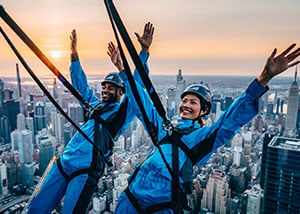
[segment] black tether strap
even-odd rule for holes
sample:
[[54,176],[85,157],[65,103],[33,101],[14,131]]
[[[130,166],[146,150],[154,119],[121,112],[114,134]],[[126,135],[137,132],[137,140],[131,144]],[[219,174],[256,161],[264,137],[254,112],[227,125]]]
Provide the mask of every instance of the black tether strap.
[[[112,1],[113,0],[105,0],[105,3],[113,26],[113,20],[117,27],[120,34],[128,51],[145,86],[154,104],[157,111],[162,118],[163,118],[164,122],[168,123],[167,115],[158,95],[155,90],[149,77],[137,53],[131,40],[121,19]],[[124,63],[125,71],[126,69],[125,65]],[[116,31],[115,34],[116,36]],[[120,44],[119,47],[120,49]]]
[[[110,4],[109,6],[106,0],[105,1],[109,16],[116,39],[119,47],[125,70],[129,83],[134,95],[136,101],[142,114],[145,124],[153,143],[158,149],[161,156],[168,170],[173,177],[175,173],[173,173],[171,168],[167,162],[159,145],[158,144],[158,139],[157,137],[158,133],[157,129],[154,125],[154,124],[150,122],[149,118],[148,118],[144,107],[139,96],[139,94],[133,77],[129,66],[124,53],[116,30],[114,24],[112,15],[110,11]],[[116,10],[115,13],[117,14]]]
[[7,24],[19,37],[34,53],[57,77],[68,90],[82,103],[83,107],[87,110],[92,109],[92,107],[79,93],[68,81],[59,71],[54,65],[33,42],[25,33],[16,23],[11,17],[7,14],[2,5],[0,5],[0,15],[2,18]]
[[[139,73],[150,96],[158,112],[164,121],[164,125],[170,127],[171,123],[166,117],[166,113],[154,88],[138,56],[134,47],[118,13],[111,0],[105,0],[105,4],[107,9],[112,26],[118,45],[123,62],[128,81],[133,92],[133,94],[141,112],[147,129],[154,145],[156,146],[172,178],[172,182],[177,183],[176,187],[172,185],[172,189],[175,187],[175,190],[179,192],[178,190],[179,188],[182,193],[183,191],[178,182],[175,182],[176,176],[166,160],[166,159],[158,143],[157,133],[157,129],[154,124],[150,122],[139,96],[136,85],[124,53],[114,24],[116,24],[120,33],[129,52]],[[173,201],[173,203],[177,203],[179,201]],[[176,209],[173,210],[176,212]]]
[[13,51],[24,67],[27,71],[44,93],[47,97],[53,104],[58,110],[67,120],[67,121],[71,123],[82,136],[95,147],[100,154],[104,159],[108,166],[112,166],[112,163],[109,161],[107,159],[104,155],[102,151],[97,146],[78,126],[77,125],[66,113],[61,107],[55,100],[45,87],[34,73],[18,51],[8,37],[1,27],[0,26],[0,31],[3,36]]

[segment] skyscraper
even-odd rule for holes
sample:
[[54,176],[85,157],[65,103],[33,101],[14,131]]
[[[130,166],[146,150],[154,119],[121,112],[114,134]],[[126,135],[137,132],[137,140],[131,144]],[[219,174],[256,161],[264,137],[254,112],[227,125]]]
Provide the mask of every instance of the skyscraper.
[[20,113],[17,115],[17,130],[21,131],[22,130],[26,129],[25,123],[25,119],[24,114]]
[[19,153],[20,163],[23,164],[28,163],[32,163],[33,161],[33,141],[31,132],[28,130],[22,130],[18,136],[20,138],[18,139],[19,145]]
[[54,151],[52,143],[53,142],[49,139],[45,139],[40,141],[40,145],[39,150],[40,148],[39,155],[39,175],[42,176],[49,163],[51,159],[54,155]]
[[8,192],[8,188],[7,175],[6,166],[0,159],[0,183],[1,181],[0,186],[0,195],[6,195]]
[[296,69],[294,79],[290,87],[288,99],[288,103],[287,116],[285,124],[285,128],[284,135],[288,137],[296,137],[296,124],[298,108],[299,90],[297,80],[297,66]]
[[186,86],[186,82],[183,78],[182,74],[182,70],[180,69],[179,68],[178,72],[176,84],[176,91],[175,108],[175,112],[178,112],[177,106],[179,105],[181,99],[180,98],[180,97]]
[[38,101],[35,106],[34,113],[35,133],[36,133],[44,128],[46,128],[46,119],[45,106],[43,102]]
[[56,78],[54,78],[53,87],[53,96],[56,100],[58,97],[58,90],[56,80]]
[[1,78],[0,80],[0,108],[3,107],[4,97],[4,82]]
[[261,207],[261,203],[263,196],[263,190],[260,186],[259,184],[255,185],[254,185],[248,193],[247,206],[247,214],[259,214],[260,212]]
[[300,203],[299,205],[300,197],[300,140],[298,139],[275,136],[269,144],[267,149],[267,153],[264,190],[265,191],[263,204],[264,209],[264,213],[300,213]]
[[78,102],[74,102],[72,103],[68,103],[68,114],[71,119],[78,125],[80,124],[78,123],[84,122],[83,114],[83,110],[79,103]]
[[17,75],[18,89],[19,97],[22,97],[21,84],[20,76],[19,71],[19,67],[17,62],[16,65],[16,71]]
[[231,209],[231,196],[229,186],[227,179],[227,177],[224,172],[218,170],[214,170],[212,174],[209,177],[209,179],[206,188],[203,193],[203,197],[201,202],[201,206],[202,208],[206,208],[213,212],[217,214],[224,213],[229,213]]

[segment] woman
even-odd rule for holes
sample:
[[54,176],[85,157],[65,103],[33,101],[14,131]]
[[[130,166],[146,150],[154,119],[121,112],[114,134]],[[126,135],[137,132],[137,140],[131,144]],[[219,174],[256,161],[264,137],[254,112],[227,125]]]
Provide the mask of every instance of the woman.
[[[293,44],[279,55],[275,57],[277,50],[275,49],[267,60],[265,67],[261,73],[235,101],[226,112],[224,112],[215,124],[209,127],[200,127],[199,121],[205,115],[210,113],[211,103],[211,95],[209,90],[203,85],[196,85],[190,86],[183,92],[179,106],[179,116],[180,116],[175,127],[176,133],[175,137],[168,137],[167,131],[163,128],[162,123],[163,119],[159,115],[153,105],[146,91],[137,83],[139,95],[144,106],[149,120],[154,124],[158,131],[157,133],[163,155],[166,159],[168,165],[172,168],[172,143],[179,145],[178,155],[179,179],[180,187],[173,186],[172,176],[167,166],[157,148],[150,151],[146,159],[143,163],[138,164],[134,172],[129,179],[129,185],[125,192],[122,193],[118,201],[115,213],[180,213],[184,208],[188,208],[183,196],[191,191],[192,171],[192,165],[200,166],[205,164],[216,149],[221,146],[230,141],[243,125],[249,122],[258,112],[259,99],[268,89],[267,85],[270,80],[287,69],[299,63],[299,61],[294,61],[300,54],[300,48],[292,52],[291,51],[297,45]],[[133,106],[133,111],[138,118],[144,123],[140,110],[137,105],[129,84],[127,77],[122,70],[119,74],[123,80],[125,85],[125,89],[128,94],[129,103]],[[118,49],[116,49],[111,51],[110,55],[113,62],[119,55]],[[177,195],[175,190],[177,187]]]

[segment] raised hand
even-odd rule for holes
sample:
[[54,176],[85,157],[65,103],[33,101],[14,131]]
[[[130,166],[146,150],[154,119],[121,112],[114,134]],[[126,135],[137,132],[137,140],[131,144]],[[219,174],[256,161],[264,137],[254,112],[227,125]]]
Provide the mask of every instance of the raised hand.
[[73,54],[77,53],[77,36],[76,31],[74,28],[73,31],[72,31],[70,36],[71,44],[70,43],[71,53]]
[[115,46],[111,41],[108,45],[108,49],[107,53],[111,59],[112,63],[116,66],[119,71],[125,70],[124,69],[124,68],[122,60],[120,55],[119,48]]
[[145,23],[143,35],[141,36],[137,33],[135,33],[136,36],[138,40],[141,45],[142,50],[146,52],[149,52],[149,49],[152,42],[154,32],[154,28],[152,23],[148,22],[146,25]]
[[275,48],[270,56],[267,60],[266,64],[263,70],[257,79],[260,84],[264,87],[266,86],[271,79],[289,68],[290,67],[297,65],[300,61],[294,61],[300,54],[300,48],[297,48],[295,51],[291,52],[291,50],[297,45],[295,44],[291,44],[287,49],[277,56],[275,58],[276,52],[277,54],[277,49]]

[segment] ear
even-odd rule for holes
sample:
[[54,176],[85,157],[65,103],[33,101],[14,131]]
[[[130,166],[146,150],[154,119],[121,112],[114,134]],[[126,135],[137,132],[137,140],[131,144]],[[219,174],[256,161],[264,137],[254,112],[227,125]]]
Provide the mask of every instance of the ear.
[[119,88],[117,90],[118,95],[121,97],[124,93],[123,89]]
[[204,116],[207,112],[206,110],[201,110],[200,113],[200,117]]

